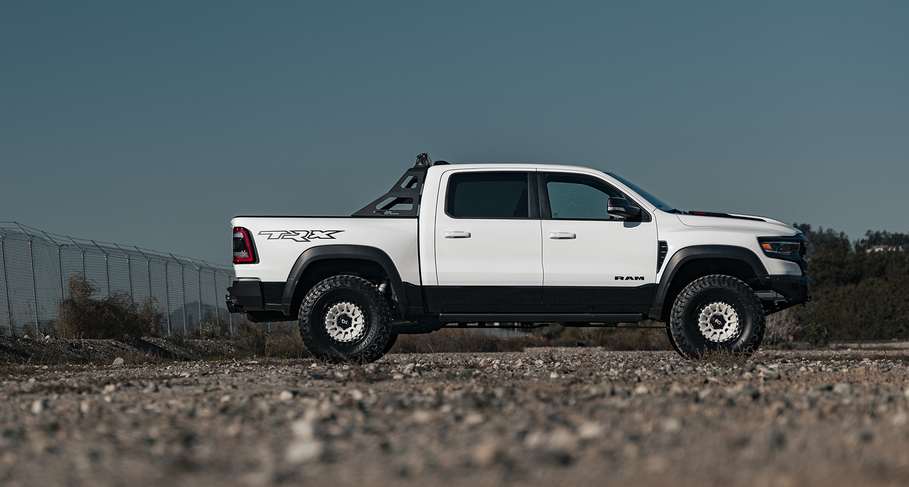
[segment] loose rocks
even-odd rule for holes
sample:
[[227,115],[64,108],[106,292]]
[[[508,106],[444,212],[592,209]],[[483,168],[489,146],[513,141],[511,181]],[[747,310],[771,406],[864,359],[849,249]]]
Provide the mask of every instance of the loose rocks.
[[121,367],[9,365],[0,380],[0,476],[1,485],[174,485],[180,487],[248,485],[454,485],[458,486],[665,485],[800,485],[833,487],[851,485],[901,485],[909,475],[909,410],[907,358],[894,352],[761,351],[751,359],[718,363],[685,361],[670,352],[610,352],[588,347],[491,354],[391,354],[374,364],[326,364],[309,360],[187,362]]

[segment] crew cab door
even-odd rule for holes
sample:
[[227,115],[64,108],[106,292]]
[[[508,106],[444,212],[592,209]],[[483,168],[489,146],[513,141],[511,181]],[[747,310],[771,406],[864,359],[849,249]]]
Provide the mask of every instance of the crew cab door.
[[[657,252],[657,235],[656,222],[643,208],[641,221],[629,221],[607,214],[607,200],[611,197],[629,198],[605,180],[589,175],[552,172],[542,173],[538,174],[540,191],[543,264],[543,302],[554,312],[643,312],[650,305],[655,287]],[[630,199],[633,206],[641,206]]]
[[436,211],[435,236],[435,252],[438,286],[435,290],[444,311],[497,312],[521,311],[525,305],[539,305],[543,277],[540,221],[538,207],[534,204],[537,187],[534,174],[525,170],[517,171],[452,171],[442,175],[441,182],[441,195]]

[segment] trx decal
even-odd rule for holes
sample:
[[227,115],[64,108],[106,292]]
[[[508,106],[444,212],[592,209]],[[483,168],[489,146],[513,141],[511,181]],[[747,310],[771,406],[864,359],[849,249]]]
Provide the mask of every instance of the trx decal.
[[646,279],[642,276],[615,276],[615,280],[634,281],[642,281]]
[[257,232],[260,235],[267,235],[268,240],[281,239],[286,239],[293,240],[297,242],[309,242],[312,240],[335,239],[334,235],[343,232],[343,230],[270,230]]

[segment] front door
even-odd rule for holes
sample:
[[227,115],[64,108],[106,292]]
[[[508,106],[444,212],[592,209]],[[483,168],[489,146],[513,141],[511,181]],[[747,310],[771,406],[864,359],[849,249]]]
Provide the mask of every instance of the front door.
[[609,197],[627,197],[606,181],[592,176],[563,173],[541,173],[540,196],[542,201],[543,301],[553,312],[592,312],[617,313],[640,312],[650,305],[655,287],[657,252],[657,225],[642,208],[645,217],[638,221],[627,221],[607,214],[607,201]]

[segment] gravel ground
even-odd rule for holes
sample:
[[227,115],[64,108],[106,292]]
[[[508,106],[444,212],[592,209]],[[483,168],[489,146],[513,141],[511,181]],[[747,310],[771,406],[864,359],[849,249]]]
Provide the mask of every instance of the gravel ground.
[[684,361],[672,352],[615,352],[581,349],[532,349],[519,353],[394,354],[367,366],[328,365],[311,361],[207,361],[127,366],[6,366],[0,381],[0,484],[7,487],[41,485],[397,485],[692,485],[822,486],[905,485],[909,476],[909,381],[906,351],[762,351],[746,363],[728,358],[713,364]]

